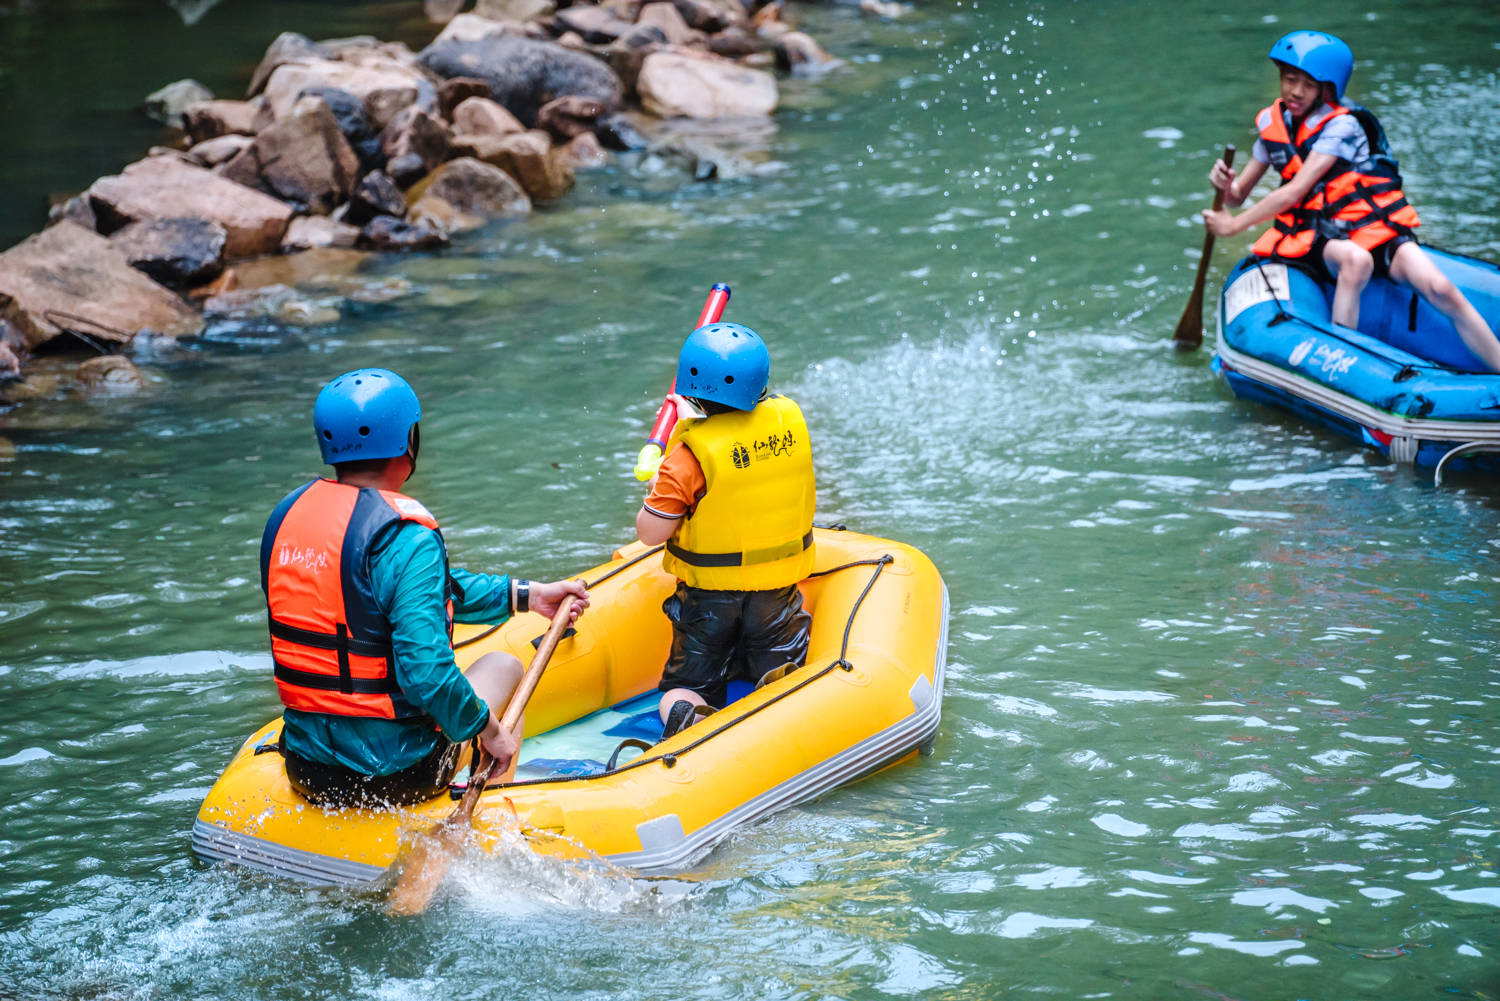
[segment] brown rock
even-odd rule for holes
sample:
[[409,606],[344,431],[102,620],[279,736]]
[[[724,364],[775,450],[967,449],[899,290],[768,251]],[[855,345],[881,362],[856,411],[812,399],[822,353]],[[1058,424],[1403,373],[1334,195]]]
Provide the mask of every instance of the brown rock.
[[504,107],[487,97],[475,96],[465,100],[454,109],[452,117],[455,132],[467,135],[500,137],[526,131],[521,122]]
[[746,12],[737,0],[671,0],[689,27],[712,34],[721,31],[732,24],[741,23],[746,20]]
[[260,186],[280,198],[316,214],[326,214],[346,199],[358,175],[359,159],[342,133],[332,111],[319,98],[307,97],[297,102],[289,113],[257,135],[252,144],[225,167],[224,177],[247,184],[247,178],[258,179]]
[[815,76],[841,66],[843,62],[831,56],[810,36],[799,31],[788,31],[776,40],[774,48],[777,66],[795,76]]
[[82,330],[96,340],[127,341],[143,329],[171,336],[190,336],[202,331],[202,319],[181,299],[131,267],[126,258],[103,237],[68,221],[51,226],[0,255],[0,314],[19,331],[28,350],[68,330]]
[[690,27],[674,4],[666,0],[658,0],[642,6],[635,22],[639,25],[655,26],[660,29],[669,43],[682,45],[691,44],[702,38],[702,34]]
[[564,142],[586,132],[592,133],[598,118],[609,110],[602,102],[589,98],[576,95],[566,95],[546,104],[538,112],[536,127],[548,133],[558,142]]
[[392,215],[399,218],[405,216],[406,204],[403,192],[392,178],[380,171],[371,171],[355,187],[344,215],[344,220],[356,226],[361,226],[378,215]]
[[359,226],[334,220],[326,216],[303,216],[293,219],[282,242],[281,249],[284,254],[319,248],[354,248],[360,234]]
[[[380,138],[381,150],[389,162],[413,153],[420,158],[424,172],[429,172],[448,158],[451,146],[451,131],[441,120],[413,105],[402,110],[387,125]],[[399,183],[401,178],[393,173]]]
[[195,144],[229,134],[253,135],[271,122],[269,107],[264,100],[257,99],[253,101],[213,100],[191,104],[184,112],[184,127],[191,141]]
[[672,51],[657,51],[646,57],[637,82],[637,89],[644,109],[661,118],[680,117],[705,118],[769,116],[778,103],[777,85],[772,75],[725,60]]
[[226,163],[252,144],[253,136],[233,134],[206,140],[191,147],[187,152],[187,156],[204,167],[216,167]]
[[443,81],[438,88],[438,101],[442,116],[451,122],[456,108],[464,101],[471,97],[490,97],[489,85],[482,79],[470,77],[457,77]]
[[482,147],[482,161],[500,168],[517,181],[533,200],[546,201],[555,200],[570,190],[574,182],[573,172],[565,157],[555,154],[549,134],[538,130],[503,137]]
[[607,165],[607,155],[595,133],[587,132],[577,136],[559,148],[557,153],[573,170],[591,169]]
[[129,165],[122,174],[99,178],[87,192],[102,232],[111,232],[132,221],[190,215],[219,222],[227,232],[226,257],[231,259],[275,252],[292,214],[292,208],[271,197],[220,177],[209,170],[165,158],[152,158]]
[[577,33],[586,43],[607,45],[630,30],[631,24],[603,7],[595,6],[574,6],[558,12],[554,18],[555,27]]
[[381,216],[369,221],[361,232],[358,245],[363,249],[382,251],[414,251],[437,248],[446,245],[449,241],[446,231],[426,219],[420,219],[410,222],[390,216]]
[[629,32],[607,48],[605,54],[608,63],[621,80],[624,87],[629,90],[636,89],[641,66],[649,55],[668,46],[669,42],[667,33],[657,24],[638,23]]
[[408,204],[414,217],[430,213],[442,217],[442,207],[424,203],[434,200],[442,202],[464,216],[475,219],[506,215],[523,215],[531,212],[531,202],[522,186],[510,175],[498,167],[474,158],[463,157],[444,164],[407,193]]
[[523,22],[553,13],[555,6],[554,0],[476,0],[475,14],[483,18],[499,21],[510,21]]
[[516,20],[502,19],[495,19],[475,13],[464,13],[456,16],[436,38],[434,42],[479,40],[493,35],[508,34],[523,36],[527,34],[529,25]]
[[304,36],[293,32],[282,32],[271,44],[253,74],[247,92],[247,97],[253,97],[261,93],[271,74],[282,64],[296,60],[305,60],[325,58],[327,54],[323,48]]
[[344,91],[363,101],[367,115],[375,129],[384,128],[403,109],[418,103],[426,103],[436,110],[436,87],[416,69],[391,58],[364,65],[325,59],[303,59],[284,63],[272,72],[265,88],[265,95],[278,120],[287,115],[305,90],[325,87]]
[[742,25],[733,25],[711,36],[708,40],[708,49],[715,54],[732,59],[738,59],[761,51],[764,43]]
[[67,220],[94,231],[97,227],[97,221],[87,195],[83,194],[70,197],[61,203],[50,207],[48,215],[49,223],[55,223]]
[[76,380],[89,392],[99,394],[122,395],[136,393],[146,387],[146,379],[130,360],[120,355],[106,355],[89,359],[76,368]]

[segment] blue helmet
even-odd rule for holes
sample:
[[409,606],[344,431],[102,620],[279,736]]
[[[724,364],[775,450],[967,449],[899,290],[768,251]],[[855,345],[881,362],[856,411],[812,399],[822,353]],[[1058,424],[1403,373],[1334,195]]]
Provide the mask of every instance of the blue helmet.
[[313,417],[322,459],[328,465],[357,460],[392,458],[407,453],[411,429],[421,419],[420,403],[411,386],[398,374],[382,368],[364,368],[342,374],[325,385],[316,399]]
[[1344,41],[1328,33],[1310,30],[1300,30],[1287,33],[1273,45],[1268,55],[1271,59],[1302,71],[1315,80],[1332,84],[1338,100],[1342,101],[1345,88],[1352,74],[1354,62],[1352,51]]
[[769,353],[763,341],[753,329],[738,323],[714,322],[696,329],[687,338],[680,353],[676,378],[676,391],[683,396],[712,401],[737,410],[748,411],[754,408],[767,387],[770,367]]

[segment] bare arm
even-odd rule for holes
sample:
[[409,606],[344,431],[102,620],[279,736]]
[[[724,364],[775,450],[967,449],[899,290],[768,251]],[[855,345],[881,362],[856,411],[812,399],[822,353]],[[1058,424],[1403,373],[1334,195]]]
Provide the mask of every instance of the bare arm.
[[[1267,221],[1303,200],[1311,189],[1327,172],[1337,160],[1332,154],[1312,153],[1294,178],[1236,216],[1226,210],[1204,210],[1203,216],[1208,227],[1216,236],[1232,236]],[[1248,168],[1230,187],[1236,187],[1253,173],[1253,166]],[[1226,188],[1226,202],[1231,193]],[[1241,191],[1248,193],[1248,186]]]
[[637,514],[636,523],[638,538],[647,545],[656,545],[666,542],[673,534],[680,523],[680,519],[670,519],[654,514],[643,507]]

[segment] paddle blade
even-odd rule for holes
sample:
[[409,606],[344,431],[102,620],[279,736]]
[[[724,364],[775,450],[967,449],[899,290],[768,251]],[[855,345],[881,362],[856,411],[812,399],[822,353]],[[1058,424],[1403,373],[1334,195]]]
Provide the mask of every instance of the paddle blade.
[[387,899],[386,912],[391,915],[406,916],[420,914],[427,909],[452,860],[462,850],[469,828],[467,824],[444,824],[419,836],[403,860],[399,876]]
[[1174,345],[1181,351],[1195,350],[1201,345],[1203,337],[1202,312],[1203,288],[1200,283],[1195,288],[1173,334]]

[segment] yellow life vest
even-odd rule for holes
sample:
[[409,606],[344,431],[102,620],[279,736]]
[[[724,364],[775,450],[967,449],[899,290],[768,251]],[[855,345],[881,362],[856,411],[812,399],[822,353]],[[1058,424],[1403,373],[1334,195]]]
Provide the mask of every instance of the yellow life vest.
[[707,489],[692,514],[684,518],[667,544],[662,567],[692,587],[713,590],[773,590],[797,583],[813,571],[812,525],[816,499],[811,447],[807,426],[798,405],[786,397],[772,395],[750,411],[737,411],[679,422],[676,437],[689,447],[702,467]]

